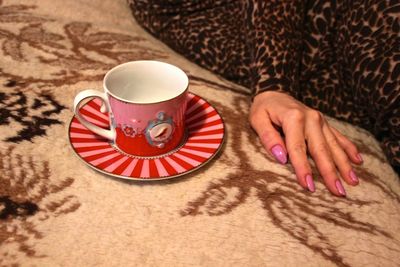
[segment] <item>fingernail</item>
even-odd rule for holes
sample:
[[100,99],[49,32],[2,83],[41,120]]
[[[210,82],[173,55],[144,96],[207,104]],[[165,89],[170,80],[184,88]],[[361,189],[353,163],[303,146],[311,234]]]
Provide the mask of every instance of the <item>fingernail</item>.
[[271,151],[275,158],[282,164],[286,164],[287,160],[287,156],[281,145],[276,145],[271,148]]
[[338,189],[339,194],[343,195],[341,196],[346,196],[346,193],[344,188],[341,182],[339,181],[341,180],[336,180],[335,184],[337,189]]
[[307,186],[309,190],[309,191],[314,192],[315,192],[315,185],[312,177],[309,173],[306,177],[306,180]]
[[358,152],[357,157],[360,162],[363,162],[363,159],[360,153],[359,154]]
[[352,181],[358,183],[359,181],[359,180],[354,171],[352,169],[350,172],[350,177]]

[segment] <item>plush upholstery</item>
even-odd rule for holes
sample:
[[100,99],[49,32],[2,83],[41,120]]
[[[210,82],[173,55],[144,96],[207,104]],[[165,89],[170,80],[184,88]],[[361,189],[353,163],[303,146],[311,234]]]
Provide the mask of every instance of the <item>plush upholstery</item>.
[[[313,194],[306,192],[297,184],[291,165],[280,166],[264,150],[247,121],[250,100],[241,87],[227,82],[189,62],[152,37],[136,24],[125,1],[76,0],[72,1],[48,0],[35,1],[3,0],[0,4],[0,224],[0,266],[273,266],[398,266],[400,259],[400,191],[399,178],[387,162],[376,140],[367,132],[348,124],[331,120],[333,124],[358,145],[365,162],[361,167],[355,167],[362,181],[358,187],[346,186],[348,198],[338,198],[331,195],[315,173],[317,191]],[[74,153],[68,141],[68,125],[73,116],[72,107],[74,96],[80,91],[90,88],[102,90],[102,78],[107,70],[120,63],[140,59],[154,59],[169,62],[183,68],[190,76],[190,91],[203,97],[218,109],[226,124],[227,132],[225,145],[218,156],[203,168],[184,177],[158,182],[129,181],[108,177],[86,166]]]

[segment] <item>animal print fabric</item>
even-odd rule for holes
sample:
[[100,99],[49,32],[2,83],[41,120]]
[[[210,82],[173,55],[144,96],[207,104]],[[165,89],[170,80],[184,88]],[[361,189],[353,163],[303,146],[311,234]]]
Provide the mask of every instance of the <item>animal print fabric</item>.
[[359,0],[279,1],[249,0],[234,1],[218,0],[193,1],[189,0],[131,0],[130,4],[134,15],[138,22],[151,33],[191,60],[231,81],[241,84],[248,88],[248,93],[256,94],[268,90],[277,90],[289,93],[309,106],[336,118],[348,121],[371,131],[380,142],[392,166],[400,172],[400,5],[398,1],[390,0]]

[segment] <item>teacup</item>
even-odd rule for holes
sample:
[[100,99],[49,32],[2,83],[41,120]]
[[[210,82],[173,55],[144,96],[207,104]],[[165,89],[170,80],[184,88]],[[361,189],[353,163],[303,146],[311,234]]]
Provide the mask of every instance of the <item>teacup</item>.
[[[103,80],[104,93],[96,90],[86,90],[79,93],[74,99],[74,113],[79,121],[92,132],[108,139],[120,150],[127,154],[136,156],[149,157],[159,156],[171,152],[180,145],[184,138],[185,132],[185,115],[189,80],[184,71],[173,65],[164,62],[143,60],[128,62],[117,66],[108,71]],[[108,112],[110,124],[110,129],[104,129],[93,124],[86,120],[79,111],[80,104],[83,100],[94,97],[99,98],[103,101],[101,112]]]

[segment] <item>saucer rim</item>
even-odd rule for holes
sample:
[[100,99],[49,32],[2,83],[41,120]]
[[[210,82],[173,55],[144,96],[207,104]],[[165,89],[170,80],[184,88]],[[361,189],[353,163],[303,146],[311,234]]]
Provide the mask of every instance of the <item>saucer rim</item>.
[[[146,178],[140,177],[135,177],[119,175],[107,172],[89,163],[83,159],[75,149],[72,143],[70,134],[71,130],[71,126],[75,116],[74,114],[70,120],[67,133],[68,135],[68,142],[74,153],[78,158],[88,166],[93,169],[105,175],[113,177],[130,181],[149,181],[147,182],[155,181],[159,181],[171,179],[180,177],[189,174],[198,170],[208,163],[217,155],[218,155],[225,143],[226,135],[226,127],[225,122],[223,118],[217,109],[208,101],[199,95],[195,94],[191,92],[187,92],[202,99],[212,106],[220,118],[222,122],[223,128],[223,135],[218,147],[215,151],[207,160],[187,171],[173,175],[154,178],[150,177]],[[180,148],[171,153],[167,153],[157,158],[164,158],[168,156],[172,155],[180,150],[187,142],[188,138],[180,145]],[[128,156],[117,149],[113,145],[110,141],[106,142],[116,151],[122,155]],[[145,157],[140,159],[146,159]],[[148,159],[152,159],[150,156]],[[81,108],[83,108],[83,104]]]

